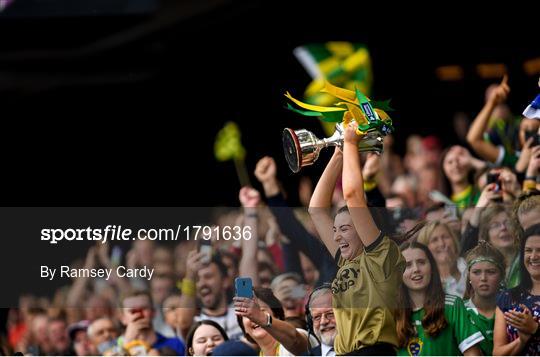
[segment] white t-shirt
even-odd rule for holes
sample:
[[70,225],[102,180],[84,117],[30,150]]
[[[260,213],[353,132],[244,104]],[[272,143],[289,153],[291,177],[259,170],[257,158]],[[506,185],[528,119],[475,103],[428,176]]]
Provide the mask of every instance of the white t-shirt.
[[447,278],[443,282],[443,289],[446,294],[454,295],[462,298],[466,289],[467,273],[468,273],[467,269],[467,265],[465,259],[460,256],[457,261],[457,267],[460,274],[460,279],[458,280],[451,276]]

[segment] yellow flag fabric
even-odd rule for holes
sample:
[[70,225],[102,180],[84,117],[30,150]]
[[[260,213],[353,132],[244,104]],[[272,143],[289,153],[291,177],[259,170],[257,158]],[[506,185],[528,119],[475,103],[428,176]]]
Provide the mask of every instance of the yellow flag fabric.
[[241,134],[239,128],[235,122],[227,122],[223,128],[217,134],[214,146],[214,152],[216,160],[220,161],[237,160],[242,160],[245,158],[246,152],[241,142]]

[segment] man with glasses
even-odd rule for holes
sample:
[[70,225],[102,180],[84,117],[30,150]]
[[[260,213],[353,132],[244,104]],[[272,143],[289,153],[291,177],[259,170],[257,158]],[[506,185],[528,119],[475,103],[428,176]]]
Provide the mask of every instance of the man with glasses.
[[309,350],[309,355],[325,356],[335,356],[334,341],[337,334],[337,328],[332,305],[332,292],[329,285],[317,289],[312,293],[308,302],[308,308],[309,312],[308,317],[308,325],[311,319],[312,326],[308,326],[318,338],[321,343],[322,344]]

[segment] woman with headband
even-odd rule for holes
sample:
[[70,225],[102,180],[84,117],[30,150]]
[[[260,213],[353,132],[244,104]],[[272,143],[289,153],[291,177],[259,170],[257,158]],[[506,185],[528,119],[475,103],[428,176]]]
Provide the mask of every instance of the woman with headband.
[[480,241],[476,247],[469,251],[466,257],[468,276],[464,304],[471,322],[478,328],[484,337],[484,340],[478,345],[484,355],[492,355],[493,347],[493,332],[495,319],[496,301],[497,295],[503,285],[505,273],[505,264],[503,255],[495,248],[485,241]]

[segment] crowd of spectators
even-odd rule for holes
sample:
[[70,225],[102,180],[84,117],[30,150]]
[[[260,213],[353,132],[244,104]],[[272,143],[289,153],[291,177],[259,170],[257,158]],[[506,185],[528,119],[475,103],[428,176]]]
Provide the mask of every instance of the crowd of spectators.
[[[135,278],[88,279],[77,278],[50,298],[22,295],[18,307],[9,310],[6,328],[8,332],[1,342],[4,353],[21,352],[28,355],[297,355],[390,354],[411,355],[527,355],[540,353],[540,115],[529,107],[528,116],[513,115],[505,103],[511,90],[505,77],[501,83],[487,88],[485,104],[469,127],[465,143],[444,148],[436,136],[409,136],[404,157],[394,153],[392,137],[386,137],[383,155],[357,153],[359,137],[351,127],[346,130],[343,148],[337,148],[315,186],[304,178],[297,192],[284,192],[278,178],[277,166],[273,157],[261,157],[253,171],[259,188],[242,187],[238,196],[241,207],[217,218],[215,225],[251,226],[253,234],[250,240],[212,241],[212,253],[209,258],[196,241],[183,241],[173,248],[146,240],[136,241],[121,259],[129,267],[150,267],[156,270],[151,281]],[[114,266],[108,244],[91,247],[80,265],[86,268]],[[251,278],[254,298],[235,297],[235,278]],[[298,194],[305,207],[289,207],[287,198]]]

